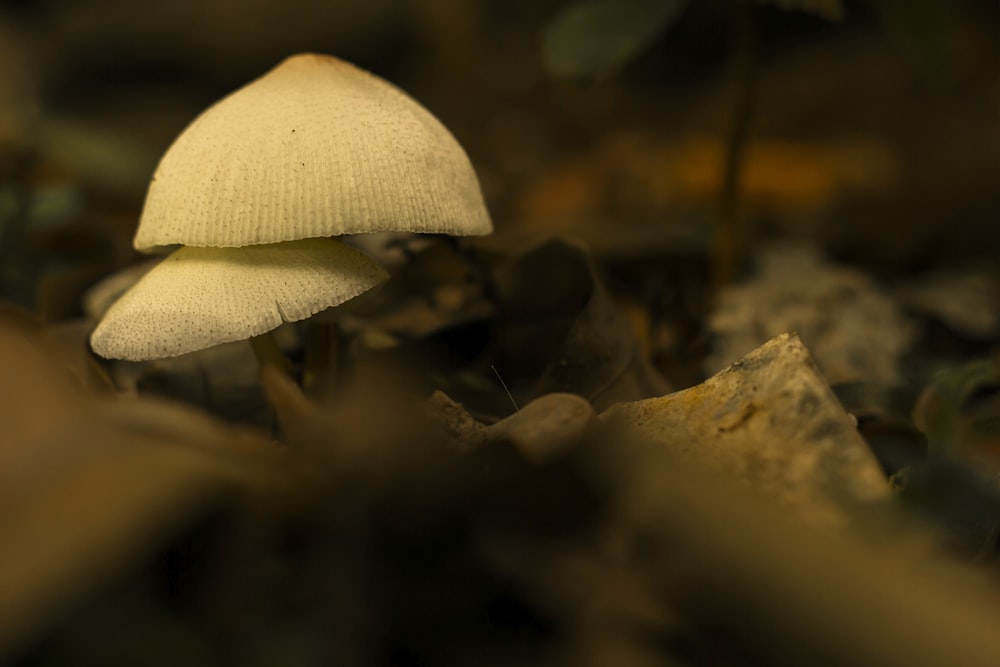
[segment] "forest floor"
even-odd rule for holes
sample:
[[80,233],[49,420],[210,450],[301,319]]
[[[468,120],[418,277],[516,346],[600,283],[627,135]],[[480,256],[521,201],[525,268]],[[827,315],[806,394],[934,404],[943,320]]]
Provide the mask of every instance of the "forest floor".
[[[737,87],[721,2],[692,8],[650,49],[595,82],[565,82],[544,73],[538,39],[563,2],[467,3],[376,1],[348,12],[338,2],[315,3],[291,18],[279,3],[258,3],[231,22],[233,0],[164,4],[154,23],[110,0],[88,3],[26,2],[0,7],[0,662],[27,665],[492,665],[965,665],[1000,664],[1000,573],[996,540],[1000,517],[1000,287],[997,176],[1000,172],[999,13],[987,3],[955,2],[947,29],[893,33],[855,2],[841,23],[759,7],[761,47],[734,210],[723,203]],[[309,325],[289,322],[275,332],[290,371],[259,367],[250,346],[241,341],[170,359],[136,362],[100,359],[87,343],[97,321],[147,258],[132,250],[132,237],[157,158],[199,110],[296,51],[332,51],[393,81],[434,112],[462,143],[476,168],[496,231],[480,237],[406,236],[354,240],[391,271],[388,283],[342,316],[322,352],[328,365],[319,381],[309,373]],[[720,256],[719,234],[730,234],[735,254]],[[741,224],[720,233],[720,215]]]

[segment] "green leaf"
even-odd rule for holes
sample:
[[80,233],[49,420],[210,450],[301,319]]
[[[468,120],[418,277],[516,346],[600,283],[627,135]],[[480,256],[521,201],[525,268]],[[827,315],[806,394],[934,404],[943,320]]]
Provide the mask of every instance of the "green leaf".
[[888,31],[898,43],[931,70],[941,71],[947,66],[954,44],[952,13],[949,3],[942,0],[867,0],[867,3],[880,18]]
[[844,9],[842,0],[754,0],[759,5],[766,5],[773,6],[785,11],[798,11],[808,13],[830,21],[840,21],[844,15]]
[[945,368],[937,372],[914,406],[913,417],[915,425],[926,435],[931,453],[945,455],[957,453],[961,455],[992,460],[995,467],[1000,466],[995,453],[1000,436],[1000,363],[994,357]]
[[687,0],[583,0],[560,13],[548,26],[543,37],[542,56],[543,64],[552,75],[567,77],[591,77],[603,75],[627,62],[669,27],[687,5]]

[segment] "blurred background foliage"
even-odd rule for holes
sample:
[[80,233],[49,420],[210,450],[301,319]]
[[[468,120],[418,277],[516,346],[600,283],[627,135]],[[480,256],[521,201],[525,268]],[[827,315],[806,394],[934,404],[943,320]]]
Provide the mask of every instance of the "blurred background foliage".
[[116,0],[20,1],[0,4],[0,209],[5,251],[2,291],[19,303],[39,304],[50,282],[83,282],[129,260],[128,242],[155,159],[191,118],[212,101],[269,68],[290,52],[313,50],[338,54],[397,83],[434,111],[466,146],[478,169],[501,234],[567,231],[635,253],[651,223],[673,248],[701,242],[716,207],[733,107],[733,17],[752,4],[759,34],[759,82],[741,183],[741,207],[754,238],[774,231],[820,238],[836,253],[860,261],[909,267],[991,253],[996,243],[991,217],[991,184],[997,158],[995,53],[996,7],[987,1],[897,0],[772,2],[649,0],[562,2],[556,0],[455,3],[438,0],[373,0],[360,5],[344,2],[182,2],[137,6]]

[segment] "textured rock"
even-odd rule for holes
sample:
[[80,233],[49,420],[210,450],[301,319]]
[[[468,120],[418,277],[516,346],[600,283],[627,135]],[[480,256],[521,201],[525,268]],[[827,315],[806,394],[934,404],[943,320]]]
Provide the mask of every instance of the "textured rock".
[[799,339],[793,334],[779,335],[718,374],[693,388],[664,396],[615,406],[601,415],[601,420],[623,424],[641,438],[658,442],[681,455],[729,473],[817,522],[836,522],[845,516],[846,503],[871,501],[887,496],[888,486],[871,451],[856,430],[853,418],[844,411]]

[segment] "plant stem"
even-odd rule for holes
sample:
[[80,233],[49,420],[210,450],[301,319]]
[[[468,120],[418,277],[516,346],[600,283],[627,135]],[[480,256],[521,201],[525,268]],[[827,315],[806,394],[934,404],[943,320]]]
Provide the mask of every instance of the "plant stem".
[[728,133],[725,151],[719,213],[714,235],[714,284],[717,289],[731,282],[737,274],[745,256],[745,235],[740,214],[740,179],[742,175],[757,91],[757,70],[758,48],[756,19],[753,4],[748,2],[738,2],[734,14],[733,30],[732,75],[735,91],[732,117]]

